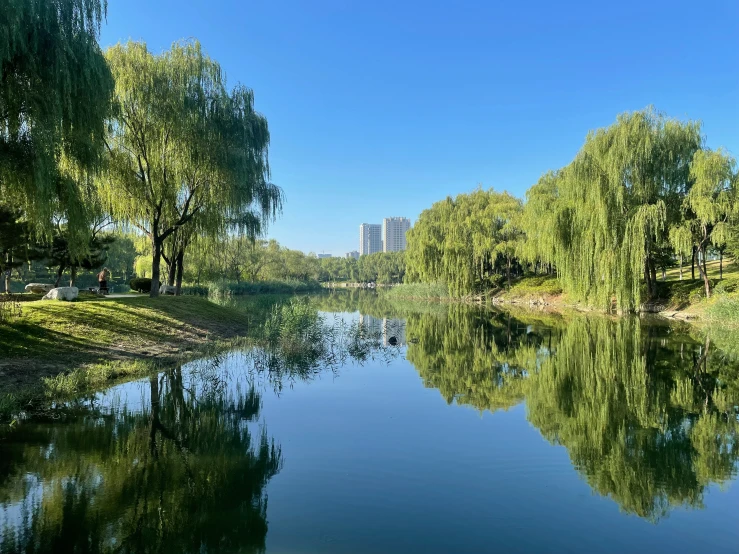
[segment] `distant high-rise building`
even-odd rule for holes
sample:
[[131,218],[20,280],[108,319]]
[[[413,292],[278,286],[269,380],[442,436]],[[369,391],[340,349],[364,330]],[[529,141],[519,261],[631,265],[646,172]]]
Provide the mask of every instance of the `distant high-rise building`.
[[331,258],[332,256],[332,254],[327,254],[323,253],[321,254],[317,254],[317,257],[320,259],[327,258]]
[[382,232],[382,226],[379,224],[370,224],[364,223],[360,225],[360,241],[359,254],[364,255],[382,251],[382,240],[381,236]]
[[410,219],[402,217],[392,217],[383,219],[382,233],[383,249],[384,252],[394,252],[406,250],[407,243],[406,238],[406,234],[410,227]]
[[360,253],[357,251],[353,251],[346,253],[346,255],[345,255],[347,259],[359,259]]

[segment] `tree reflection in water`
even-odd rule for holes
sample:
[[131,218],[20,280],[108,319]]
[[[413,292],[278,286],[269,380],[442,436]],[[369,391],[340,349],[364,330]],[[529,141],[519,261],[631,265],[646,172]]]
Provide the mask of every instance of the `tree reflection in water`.
[[544,322],[461,306],[451,306],[445,315],[408,314],[407,334],[418,342],[409,346],[407,356],[428,386],[437,388],[448,402],[472,406],[480,410],[506,409],[525,400],[529,419],[549,442],[567,447],[573,464],[597,493],[613,498],[624,511],[657,521],[676,506],[701,507],[704,492],[711,483],[725,483],[736,475],[738,456],[739,363],[713,345],[709,339],[694,339],[666,325],[645,324],[636,318],[575,317],[566,321],[554,317]]
[[7,436],[2,447],[8,464],[0,488],[0,498],[5,510],[1,552],[263,552],[267,529],[265,484],[280,471],[282,460],[280,448],[254,425],[260,410],[260,395],[253,389],[235,393],[186,383],[180,367],[150,378],[145,409],[135,412],[124,409],[107,413],[92,408],[86,416],[53,424],[33,423],[22,426],[22,433]]

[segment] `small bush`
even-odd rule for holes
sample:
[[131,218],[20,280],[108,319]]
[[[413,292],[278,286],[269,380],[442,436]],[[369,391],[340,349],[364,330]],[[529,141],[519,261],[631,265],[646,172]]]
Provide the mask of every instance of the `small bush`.
[[555,276],[549,275],[540,275],[538,276],[531,276],[522,278],[511,286],[510,293],[515,296],[518,295],[524,296],[529,295],[557,295],[561,294],[563,290],[559,281]]
[[[136,292],[145,293],[150,293],[151,289],[152,280],[147,278],[133,278],[129,283],[130,288]],[[161,281],[158,285],[161,286]]]
[[739,279],[724,279],[717,284],[714,289],[714,292],[718,294],[723,294],[736,292],[739,288]]

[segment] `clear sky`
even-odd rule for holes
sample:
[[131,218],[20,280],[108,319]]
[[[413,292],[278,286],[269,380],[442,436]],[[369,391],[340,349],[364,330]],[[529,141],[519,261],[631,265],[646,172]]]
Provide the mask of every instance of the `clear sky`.
[[221,63],[232,85],[239,81],[255,90],[257,109],[267,117],[271,133],[270,161],[273,181],[284,189],[287,199],[283,216],[269,228],[269,236],[294,249],[339,255],[358,248],[358,224],[381,222],[383,217],[404,216],[414,219],[433,202],[483,185],[522,196],[543,172],[566,165],[580,147],[588,130],[610,124],[619,113],[652,105],[671,116],[702,120],[709,147],[723,146],[739,156],[739,3],[735,0],[674,1],[499,1],[219,0],[109,0],[108,19],[101,38],[103,48],[128,39],[143,40],[158,53],[180,38],[198,38],[209,55]]

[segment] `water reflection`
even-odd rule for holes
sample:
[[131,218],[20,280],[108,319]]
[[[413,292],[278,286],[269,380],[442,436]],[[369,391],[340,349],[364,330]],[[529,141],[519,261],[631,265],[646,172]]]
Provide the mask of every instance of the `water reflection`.
[[8,552],[214,552],[218,551],[263,552],[267,529],[265,484],[279,472],[283,460],[279,448],[263,429],[254,428],[260,412],[260,395],[253,389],[233,392],[186,380],[180,367],[150,378],[142,393],[142,410],[109,410],[91,404],[86,415],[61,422],[28,424],[5,438],[2,447],[4,464],[0,486],[3,526],[1,552]]
[[667,326],[645,324],[635,318],[613,320],[602,317],[578,317],[564,321],[552,317],[545,326],[539,321],[454,305],[443,318],[432,314],[408,314],[407,333],[419,341],[408,348],[407,359],[414,364],[427,386],[437,388],[448,402],[469,405],[481,410],[506,409],[525,400],[529,420],[550,443],[566,446],[573,464],[597,493],[613,498],[623,510],[655,521],[677,506],[701,507],[703,494],[711,483],[723,483],[735,477],[739,457],[737,412],[739,375],[736,362],[705,339],[696,340]]
[[[387,369],[381,382],[369,380],[375,365],[355,385],[339,390],[341,379],[313,387],[328,419],[346,415],[359,398],[377,400],[378,414],[369,409],[347,436],[356,440],[345,445],[320,429],[308,427],[302,440],[284,443],[319,460],[305,481],[290,480],[290,494],[307,507],[305,496],[317,497],[336,483],[335,460],[341,457],[357,478],[341,481],[355,486],[366,481],[396,478],[393,502],[402,507],[433,489],[427,482],[451,473],[448,468],[463,457],[426,429],[415,411],[418,396],[437,398],[417,385],[416,370],[426,388],[437,389],[449,405],[494,412],[525,403],[527,420],[549,443],[565,447],[573,466],[592,490],[615,501],[624,511],[655,522],[678,506],[701,508],[708,488],[734,479],[739,461],[739,374],[736,356],[713,336],[691,335],[686,329],[625,318],[566,317],[543,313],[509,313],[463,306],[397,304],[377,296],[335,295],[315,300],[264,305],[259,332],[246,350],[184,368],[172,368],[146,380],[124,386],[127,396],[95,395],[66,406],[64,419],[27,421],[0,439],[0,552],[263,552],[267,533],[267,485],[286,465],[277,437],[271,438],[262,412],[262,399],[287,383],[311,380],[327,372],[347,372],[371,359],[384,364],[404,354],[415,370],[402,363]],[[474,480],[491,476],[484,457],[491,456],[491,444],[478,444],[478,427],[467,428],[480,456],[463,458]],[[403,464],[403,444],[423,444],[427,437],[435,446],[430,456],[406,464],[427,480],[394,473]],[[498,515],[489,494],[482,499],[463,489],[471,513]],[[346,532],[347,545],[359,544],[375,522],[370,514]],[[463,409],[432,402],[437,424]],[[382,402],[407,409],[395,411],[391,426],[380,418]],[[366,444],[374,445],[379,468],[367,462]],[[420,437],[403,436],[411,418]],[[291,455],[290,465],[301,466],[302,458]],[[538,502],[538,489],[523,503]],[[414,387],[399,389],[399,377]],[[494,444],[496,450],[512,449],[510,444]],[[315,308],[337,313],[320,317]],[[272,417],[272,432],[281,432]]]

